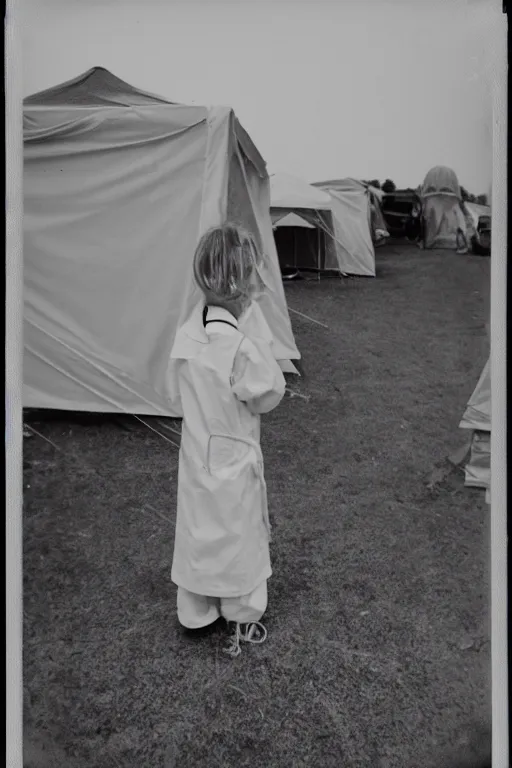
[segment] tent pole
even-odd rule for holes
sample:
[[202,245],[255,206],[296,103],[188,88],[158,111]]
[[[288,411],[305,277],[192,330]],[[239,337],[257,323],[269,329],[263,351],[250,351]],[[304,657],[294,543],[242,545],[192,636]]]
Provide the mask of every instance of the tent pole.
[[320,261],[321,239],[321,233],[319,227],[317,230],[318,234],[317,239],[317,258],[318,280],[319,282],[321,278],[320,275]]

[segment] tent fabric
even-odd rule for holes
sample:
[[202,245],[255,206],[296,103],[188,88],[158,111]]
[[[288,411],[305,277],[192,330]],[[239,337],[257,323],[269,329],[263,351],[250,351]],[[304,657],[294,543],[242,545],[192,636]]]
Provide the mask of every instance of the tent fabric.
[[465,486],[490,490],[491,467],[490,466],[490,433],[486,432],[474,431],[472,439],[470,457],[465,469]]
[[270,180],[271,204],[272,208],[304,209],[319,210],[331,210],[331,202],[329,194],[298,178],[288,174],[271,174]]
[[169,368],[170,352],[178,325],[188,317],[199,297],[192,276],[192,258],[199,236],[208,228],[229,219],[248,226],[258,239],[265,257],[261,275],[266,287],[258,302],[274,337],[274,355],[287,368],[292,360],[300,359],[291,328],[269,216],[270,192],[264,161],[230,108],[177,105],[135,89],[99,67],[76,79],[28,98],[24,104],[24,407],[181,416],[174,404],[173,378]]
[[172,103],[156,95],[139,90],[117,77],[102,67],[95,67],[76,77],[63,83],[27,97],[24,101],[24,106],[42,106],[46,108],[50,106],[69,107],[70,105],[83,106],[139,106],[159,103],[168,105]]
[[300,227],[310,229],[315,229],[314,225],[308,223],[305,219],[298,215],[292,212],[292,213],[287,214],[282,218],[277,220],[274,226],[277,227]]
[[441,194],[428,197],[423,201],[424,243],[426,249],[456,250],[459,248],[457,234],[459,230],[466,236],[468,230],[468,226],[461,208],[459,200],[451,195]]
[[424,245],[426,249],[437,249],[457,250],[459,246],[457,235],[459,229],[466,237],[468,227],[464,214],[461,208],[461,189],[456,175],[453,170],[444,166],[436,166],[427,173],[420,191],[423,211],[424,235]]
[[464,206],[467,210],[469,215],[471,218],[475,231],[482,217],[491,218],[491,209],[489,206],[485,206],[478,204],[469,202],[465,202]]
[[381,189],[368,184],[369,185],[365,185],[372,196],[376,198],[380,203],[382,202],[384,198],[386,193]]
[[387,225],[382,212],[382,205],[385,195],[382,190],[366,182],[350,178],[346,178],[320,182],[315,182],[314,185],[328,190],[334,189],[342,192],[347,189],[366,190],[370,212],[368,218],[370,225],[370,230],[373,242],[377,244],[389,237],[389,233]]
[[489,504],[490,497],[490,444],[491,420],[490,359],[488,359],[473,393],[470,398],[460,424],[460,428],[473,430],[472,434],[470,456],[465,468],[465,485],[469,487],[478,487],[486,490],[486,499]]
[[[267,289],[257,299],[274,338],[275,352],[280,361],[300,358],[294,342],[280,270],[270,215],[270,189],[268,175],[262,176],[264,168],[263,161],[247,134],[243,132],[244,145],[238,142],[238,133],[232,131],[229,138],[232,145],[228,188],[227,219],[243,225],[256,235],[259,246],[266,259],[259,274]],[[240,125],[232,113],[234,127],[238,130]],[[291,370],[283,362],[283,370]],[[256,165],[257,158],[261,158],[261,162]]]
[[464,429],[468,429],[491,432],[491,393],[490,370],[490,359],[488,359],[485,365],[474,391],[469,400],[461,421],[459,427]]
[[380,198],[376,197],[373,197],[370,190],[371,199],[370,203],[371,213],[371,229],[375,237],[375,241],[384,240],[389,237],[389,232],[382,210],[380,203]]
[[445,166],[436,166],[429,170],[425,177],[421,190],[421,197],[427,197],[428,195],[447,194],[452,195],[461,200],[461,192],[460,187],[456,173],[452,169]]
[[338,259],[341,271],[348,274],[374,277],[376,273],[375,262],[375,252],[371,234],[372,222],[370,195],[365,184],[353,179],[346,179],[330,182],[319,182],[315,184],[330,193]]

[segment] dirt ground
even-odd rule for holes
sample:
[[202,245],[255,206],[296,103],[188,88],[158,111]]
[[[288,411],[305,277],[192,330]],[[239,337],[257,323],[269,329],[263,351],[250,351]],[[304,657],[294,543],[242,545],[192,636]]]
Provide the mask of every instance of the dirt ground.
[[490,724],[488,594],[489,511],[482,491],[465,489],[463,474],[444,460],[466,437],[457,425],[488,355],[489,259],[435,252],[394,244],[377,251],[378,278],[306,280],[285,285],[289,306],[329,326],[325,329],[292,312],[293,329],[303,357],[304,378],[289,380],[294,393],[263,421],[262,440],[274,533],[272,551],[274,574],[269,583],[268,642],[244,649],[236,661],[222,653],[226,639],[221,629],[201,640],[184,637],[175,615],[175,588],[170,579],[175,511],[177,449],[135,420],[131,432],[101,418],[82,421],[65,414],[59,419],[30,421],[39,434],[25,440],[24,553],[24,674],[26,767],[78,768],[223,766],[417,768],[476,765],[488,754]]

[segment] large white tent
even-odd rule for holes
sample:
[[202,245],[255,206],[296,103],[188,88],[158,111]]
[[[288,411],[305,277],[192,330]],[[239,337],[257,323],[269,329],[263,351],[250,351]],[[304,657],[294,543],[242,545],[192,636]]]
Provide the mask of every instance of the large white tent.
[[269,182],[264,161],[230,108],[178,105],[136,89],[99,67],[73,80],[25,99],[24,108],[24,407],[177,416],[170,353],[178,325],[185,320],[201,297],[192,277],[192,258],[198,238],[208,227],[230,220],[243,224],[254,233],[266,258],[261,274],[265,287],[252,321],[267,324],[274,341],[274,353],[284,369],[293,368],[290,361],[300,358],[292,333],[272,231]]

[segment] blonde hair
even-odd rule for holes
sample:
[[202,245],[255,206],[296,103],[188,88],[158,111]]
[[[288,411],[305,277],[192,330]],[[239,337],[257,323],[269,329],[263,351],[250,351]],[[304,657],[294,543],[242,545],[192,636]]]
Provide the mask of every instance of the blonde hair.
[[227,306],[250,299],[259,262],[261,258],[254,237],[242,227],[231,223],[227,223],[210,229],[201,237],[195,252],[193,267],[195,280],[205,297],[207,303]]

